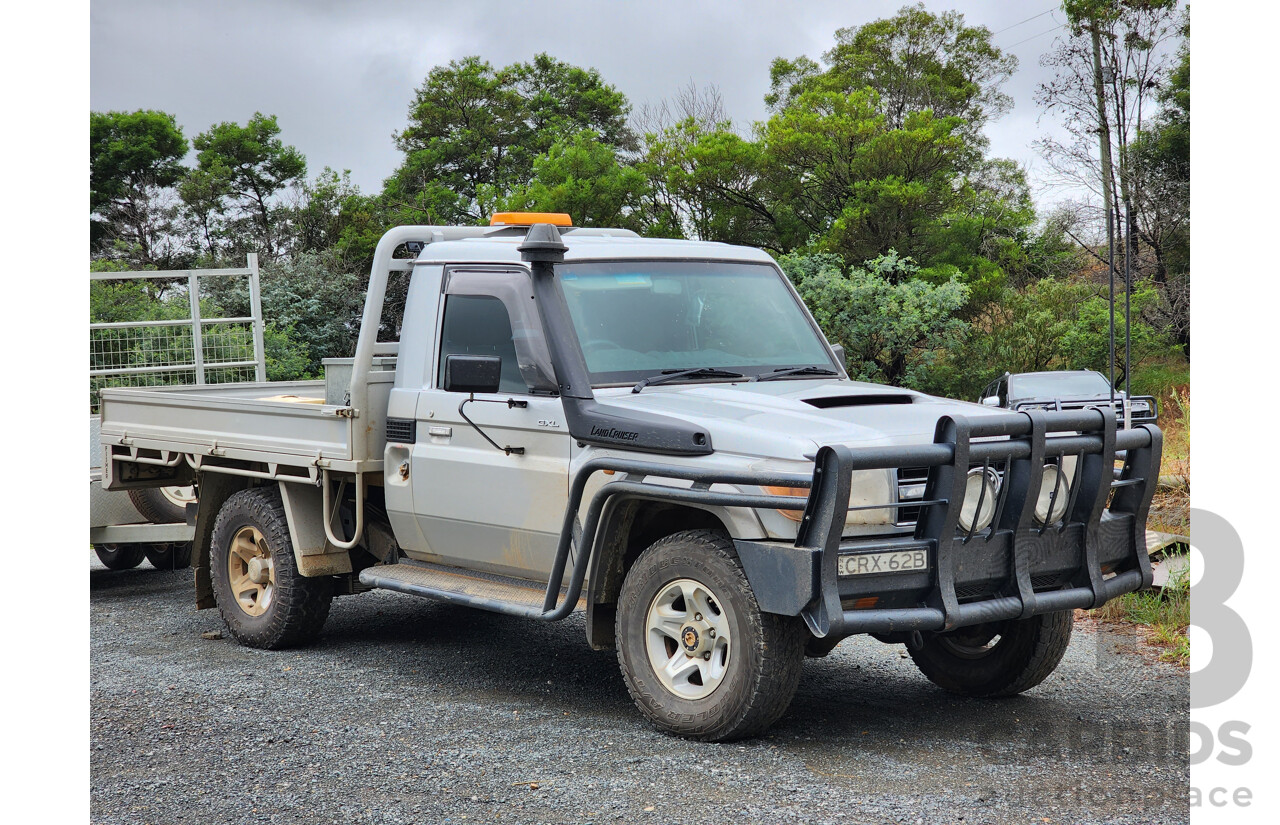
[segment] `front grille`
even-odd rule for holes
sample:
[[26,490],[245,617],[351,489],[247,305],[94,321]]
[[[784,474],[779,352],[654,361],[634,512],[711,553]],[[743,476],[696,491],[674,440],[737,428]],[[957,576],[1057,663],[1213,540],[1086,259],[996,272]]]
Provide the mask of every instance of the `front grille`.
[[1056,573],[1054,574],[1045,574],[1031,575],[1030,580],[1033,590],[1040,590],[1052,588],[1058,586],[1061,575]]
[[955,592],[957,599],[967,599],[988,594],[992,589],[992,585],[988,583],[977,583],[979,584],[960,585],[955,588]]
[[[923,499],[923,488],[928,476],[928,468],[899,468],[897,472],[898,502]],[[901,526],[914,526],[920,517],[921,508],[917,506],[910,506],[897,508],[896,525]]]
[[416,440],[416,421],[411,419],[403,419],[387,418],[385,430],[387,442],[413,444]]

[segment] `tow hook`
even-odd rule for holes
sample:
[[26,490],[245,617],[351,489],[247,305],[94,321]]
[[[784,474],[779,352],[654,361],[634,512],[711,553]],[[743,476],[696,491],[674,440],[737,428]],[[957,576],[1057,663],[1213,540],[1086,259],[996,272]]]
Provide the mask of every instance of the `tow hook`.
[[923,636],[919,630],[910,631],[906,644],[909,649],[916,651],[921,650],[924,646]]
[[407,461],[403,461],[399,466],[398,471],[402,480],[406,480],[409,478],[410,470],[410,463]]

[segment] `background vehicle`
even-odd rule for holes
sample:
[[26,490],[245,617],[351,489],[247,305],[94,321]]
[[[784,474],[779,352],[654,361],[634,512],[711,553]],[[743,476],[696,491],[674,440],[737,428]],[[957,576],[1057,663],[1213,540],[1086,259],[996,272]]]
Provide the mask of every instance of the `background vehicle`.
[[[850,380],[787,280],[766,252],[721,244],[639,238],[626,230],[572,228],[564,216],[499,215],[493,227],[399,227],[386,233],[377,248],[355,357],[326,363],[326,381],[102,390],[102,437],[108,490],[195,483],[200,498],[195,537],[197,606],[218,607],[233,634],[246,645],[275,649],[304,642],[321,630],[333,596],[379,587],[549,622],[584,610],[589,644],[615,648],[635,704],[662,730],[718,741],[757,734],[783,714],[797,686],[804,654],[821,655],[855,632],[906,645],[923,672],[946,690],[983,696],[1019,693],[1046,678],[1066,650],[1072,609],[1094,607],[1152,580],[1143,531],[1159,464],[1160,432],[1151,425],[1117,433],[1115,418],[1096,411],[1011,413]],[[391,272],[411,275],[399,342],[376,341]],[[1113,476],[1117,451],[1126,451],[1124,472]],[[415,259],[393,257],[409,243]]]
[[[130,569],[146,559],[159,569],[188,568],[194,527],[187,523],[187,505],[197,502],[192,484],[135,488],[122,493],[103,490],[98,391],[105,386],[140,386],[266,380],[257,255],[249,254],[244,268],[178,271],[91,271],[90,280],[103,294],[95,296],[109,307],[113,296],[121,306],[133,307],[134,319],[90,322],[90,542],[102,563],[111,569]],[[251,314],[245,318],[202,317],[202,278],[245,278],[249,289]],[[176,303],[188,307],[187,317],[171,318],[164,310]],[[157,299],[168,290],[179,300],[166,303]]]
[[1074,410],[1101,405],[1111,405],[1115,407],[1118,420],[1122,427],[1156,423],[1158,415],[1157,400],[1152,396],[1134,396],[1129,402],[1129,422],[1125,422],[1125,402],[1128,397],[1123,390],[1112,390],[1106,377],[1099,372],[1090,370],[1006,373],[986,387],[978,400],[984,405],[1019,411],[1034,409],[1045,410]]

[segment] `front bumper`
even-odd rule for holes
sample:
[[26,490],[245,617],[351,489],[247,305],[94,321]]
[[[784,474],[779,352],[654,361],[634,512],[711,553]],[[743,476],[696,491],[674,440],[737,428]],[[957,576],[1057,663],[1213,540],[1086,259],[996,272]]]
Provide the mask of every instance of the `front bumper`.
[[[938,422],[933,443],[896,447],[823,446],[817,454],[812,474],[712,469],[704,466],[608,456],[591,459],[575,475],[543,606],[527,614],[549,622],[570,615],[592,564],[589,622],[604,575],[602,559],[618,557],[601,525],[604,511],[628,500],[661,501],[685,506],[803,510],[795,542],[735,540],[736,549],[759,606],[766,612],[802,617],[816,638],[838,639],[854,634],[944,630],[1077,608],[1094,608],[1117,596],[1151,585],[1152,573],[1145,542],[1145,521],[1158,479],[1162,435],[1154,424],[1118,431],[1115,416],[1091,409],[1066,412],[1030,411],[979,417],[943,416]],[[863,509],[920,508],[912,536],[844,539],[853,471],[928,467],[924,500],[860,505]],[[1002,478],[990,527],[964,531],[959,525],[968,471],[977,466]],[[840,576],[840,555],[922,549],[929,557],[925,571]],[[1053,523],[1041,524],[1035,518],[1046,464],[1075,459],[1064,515]],[[594,493],[582,521],[578,520],[587,482],[597,471],[623,474]],[[809,488],[807,497],[727,491],[721,486]],[[689,487],[670,486],[671,478],[691,482]],[[571,558],[572,567],[565,591],[560,590]],[[1121,454],[1125,465],[1117,477],[1114,464]],[[1051,499],[1045,512],[1059,512]]]
[[[1116,419],[1097,410],[1064,412],[1029,411],[975,419],[944,417],[938,424],[934,444],[896,448],[823,447],[817,457],[799,533],[795,543],[736,541],[739,555],[762,610],[803,617],[815,636],[837,638],[859,633],[889,633],[919,630],[937,631],[1076,608],[1094,608],[1119,595],[1149,586],[1152,574],[1145,543],[1145,521],[1158,476],[1162,434],[1153,424],[1117,432]],[[852,471],[928,466],[924,501],[903,503],[922,508],[912,536],[893,538],[842,539]],[[967,532],[958,526],[966,476],[972,466],[995,470],[1002,478],[992,525],[981,530]],[[927,570],[839,576],[839,555],[923,549],[930,561]],[[1034,516],[1045,464],[1076,456],[1065,515],[1056,522],[1041,525]],[[1115,476],[1117,453],[1123,454],[1124,470]]]

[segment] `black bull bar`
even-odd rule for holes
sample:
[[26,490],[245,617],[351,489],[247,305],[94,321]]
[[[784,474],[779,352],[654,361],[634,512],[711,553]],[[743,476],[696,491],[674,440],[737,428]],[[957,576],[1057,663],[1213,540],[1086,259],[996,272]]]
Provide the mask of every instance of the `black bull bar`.
[[[730,471],[612,456],[590,459],[574,476],[560,541],[542,607],[521,614],[554,621],[572,613],[590,569],[589,611],[604,579],[601,523],[616,506],[634,498],[692,505],[803,511],[795,542],[734,540],[740,559],[762,611],[802,616],[814,636],[837,639],[853,634],[943,630],[1076,608],[1094,608],[1119,595],[1149,586],[1153,579],[1144,536],[1147,514],[1158,479],[1162,434],[1154,424],[1118,431],[1115,416],[1090,409],[1061,412],[1030,411],[977,417],[944,416],[939,419],[933,443],[893,447],[823,446],[817,453],[812,475]],[[843,537],[855,471],[928,468],[923,499],[854,507],[865,510],[920,508],[913,535]],[[969,472],[976,468],[997,474],[1000,480],[990,527],[962,530],[960,518]],[[840,556],[922,550],[928,557],[927,570],[840,576]],[[1060,519],[1042,525],[1035,516],[1047,462],[1063,466],[1074,456],[1074,466],[1061,493],[1068,499]],[[578,516],[588,478],[603,470],[623,475],[600,488],[592,498],[579,529]],[[809,488],[807,497],[720,491],[711,485]],[[690,480],[689,488],[649,482],[648,478]],[[1055,482],[1046,510],[1056,512],[1059,484]],[[570,558],[574,562],[566,589],[560,589]],[[1116,459],[1123,456],[1123,469],[1116,472]]]
[[[857,633],[943,630],[1076,608],[1094,608],[1117,596],[1149,586],[1153,578],[1145,540],[1147,514],[1158,479],[1162,435],[1153,424],[1118,432],[1114,416],[1091,409],[1077,412],[1029,412],[977,418],[945,416],[938,423],[933,444],[898,448],[823,447],[818,453],[811,488],[793,550],[796,562],[809,561],[813,591],[799,611],[815,636],[838,638]],[[906,502],[920,509],[913,537],[888,540],[842,539],[853,471],[909,467],[928,467],[923,501]],[[928,553],[928,570],[842,578],[838,571],[840,555],[918,549]],[[969,473],[979,467],[984,474],[995,470],[1001,479],[990,527],[964,530],[959,520]],[[785,575],[751,575],[752,568],[777,567],[778,553],[763,543],[736,542],[752,584],[759,578],[768,603],[780,595],[767,582],[785,583]],[[1048,513],[1057,512],[1059,492],[1068,499],[1062,518],[1043,525],[1035,516],[1047,462],[1064,466],[1070,456],[1076,460],[1065,491],[1056,482],[1049,492]],[[1115,472],[1117,453],[1123,453],[1123,470]],[[882,600],[898,606],[876,607]]]

